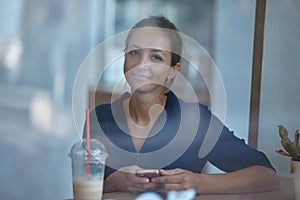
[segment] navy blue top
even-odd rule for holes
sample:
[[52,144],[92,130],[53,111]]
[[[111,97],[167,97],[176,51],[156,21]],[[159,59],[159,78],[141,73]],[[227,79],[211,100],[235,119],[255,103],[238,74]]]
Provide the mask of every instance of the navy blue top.
[[[132,165],[137,165],[143,168],[161,168],[166,169],[181,168],[200,174],[207,160],[220,169],[226,172],[230,172],[251,166],[258,165],[274,169],[267,158],[264,153],[252,148],[246,144],[243,139],[238,138],[213,115],[211,113],[206,106],[198,103],[186,103],[176,97],[174,93],[170,92],[167,99],[165,110],[159,117],[153,127],[141,150],[137,153],[134,147],[128,128],[126,117],[123,108],[123,101],[130,96],[129,93],[125,93],[118,99],[111,104],[105,104],[97,106],[95,110],[91,112],[90,121],[91,125],[91,138],[95,138],[101,141],[106,147],[109,156],[106,161],[105,178],[119,168]],[[206,135],[219,130],[221,135],[215,139],[215,144],[211,150],[203,156],[199,157],[199,151],[202,145]],[[212,142],[208,140],[204,142]]]

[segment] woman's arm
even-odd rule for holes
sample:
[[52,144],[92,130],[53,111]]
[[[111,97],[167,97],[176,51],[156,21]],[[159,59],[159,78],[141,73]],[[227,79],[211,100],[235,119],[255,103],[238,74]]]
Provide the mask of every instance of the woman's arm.
[[276,173],[271,169],[266,167],[258,166],[252,166],[236,171],[228,173],[220,174],[196,174],[186,170],[181,169],[167,170],[161,170],[162,177],[154,178],[152,181],[156,183],[160,183],[164,184],[165,192],[172,190],[185,190],[190,188],[194,188],[198,194],[221,193],[250,193],[257,192],[274,190],[278,188],[279,184]]

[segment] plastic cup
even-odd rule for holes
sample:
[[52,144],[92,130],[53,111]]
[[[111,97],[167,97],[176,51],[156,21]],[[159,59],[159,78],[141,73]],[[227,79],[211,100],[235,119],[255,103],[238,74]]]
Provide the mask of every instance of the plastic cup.
[[90,139],[90,153],[88,156],[87,147],[87,142],[84,138],[84,140],[76,142],[72,147],[69,155],[71,158],[72,166],[72,170],[73,192],[74,200],[102,200],[104,174],[105,162],[107,155],[106,150],[103,144],[99,141],[95,139]]

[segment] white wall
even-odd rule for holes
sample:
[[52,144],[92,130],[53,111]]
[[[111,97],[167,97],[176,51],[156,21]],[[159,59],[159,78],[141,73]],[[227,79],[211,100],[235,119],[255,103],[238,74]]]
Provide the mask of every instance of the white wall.
[[286,1],[278,0],[267,1],[265,32],[263,65],[260,121],[259,136],[259,148],[265,152],[271,160],[280,175],[289,175],[289,166],[290,162],[288,157],[283,157],[274,152],[281,148],[277,125],[282,124],[286,126],[290,133],[292,139],[296,129],[300,129],[300,15],[299,11],[300,7],[300,0],[290,0]]
[[215,62],[222,76],[224,82],[227,98],[227,110],[225,124],[231,129],[236,132],[236,135],[243,138],[247,141],[248,131],[249,112],[251,73],[254,26],[255,1],[235,0],[224,1],[220,0],[216,2],[216,11],[215,44]]
[[[255,6],[255,1],[241,0],[216,0],[216,6],[215,41],[215,57],[214,59],[223,79],[225,87],[227,99],[227,108],[225,123],[238,137],[243,138],[247,143],[248,137],[249,107],[250,103],[251,73],[254,30]],[[219,171],[208,165],[207,172],[211,173]],[[217,96],[219,92],[215,91]]]

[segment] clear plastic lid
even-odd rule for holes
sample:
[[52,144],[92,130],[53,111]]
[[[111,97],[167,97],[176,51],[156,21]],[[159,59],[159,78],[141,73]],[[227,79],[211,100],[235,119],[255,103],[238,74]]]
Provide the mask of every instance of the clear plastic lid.
[[[105,146],[98,140],[96,139],[90,139],[90,148],[91,158],[97,159],[106,159],[106,158],[108,154],[107,154]],[[87,143],[86,139],[83,139],[83,140],[76,142],[72,147],[70,151],[69,155],[71,158],[80,157],[87,157]]]

